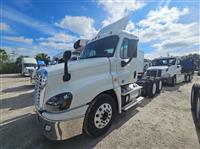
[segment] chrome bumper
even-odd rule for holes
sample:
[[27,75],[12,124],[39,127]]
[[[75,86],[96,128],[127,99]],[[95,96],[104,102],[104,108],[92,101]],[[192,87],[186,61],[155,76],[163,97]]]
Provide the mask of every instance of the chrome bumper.
[[36,118],[40,128],[41,128],[41,130],[46,137],[52,140],[64,140],[73,137],[82,133],[82,129],[84,118],[84,117],[74,119],[70,120],[62,121],[51,121],[46,119],[42,116],[39,114],[37,114],[37,118]]

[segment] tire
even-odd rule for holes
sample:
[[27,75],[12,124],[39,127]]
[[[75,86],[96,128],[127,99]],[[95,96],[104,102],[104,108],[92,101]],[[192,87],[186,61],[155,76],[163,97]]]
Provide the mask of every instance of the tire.
[[86,113],[83,127],[83,131],[87,134],[94,137],[98,137],[106,133],[112,124],[113,121],[117,111],[116,103],[114,98],[111,95],[107,94],[101,94],[94,99],[90,105]]
[[200,129],[200,86],[199,86],[196,91],[197,96],[196,99],[196,112],[195,110],[196,122],[197,125]]
[[172,86],[175,86],[176,84],[176,77],[175,75],[172,79]]
[[163,86],[162,85],[162,80],[158,80],[157,89],[157,91],[155,92],[160,93],[161,91]]
[[196,113],[195,114],[196,109],[197,97],[198,90],[200,90],[200,84],[195,84],[192,86],[191,95],[191,109],[194,113],[195,115]]
[[155,96],[157,87],[156,84],[156,82],[154,80],[152,83],[151,81],[150,87],[148,89],[148,97],[153,98]]

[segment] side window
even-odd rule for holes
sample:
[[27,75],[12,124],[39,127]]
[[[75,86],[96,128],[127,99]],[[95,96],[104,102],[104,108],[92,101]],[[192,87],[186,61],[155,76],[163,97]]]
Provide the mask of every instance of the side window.
[[134,58],[132,57],[137,57],[137,45],[138,41],[137,40],[124,38],[124,39],[121,46],[120,51],[120,58],[125,59]]
[[125,38],[122,43],[120,50],[120,58],[125,59],[129,58],[128,57],[128,39]]

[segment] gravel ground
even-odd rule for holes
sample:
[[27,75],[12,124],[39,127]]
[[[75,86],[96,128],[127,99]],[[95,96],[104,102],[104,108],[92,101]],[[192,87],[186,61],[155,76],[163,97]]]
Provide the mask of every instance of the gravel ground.
[[190,93],[193,82],[200,82],[200,77],[194,76],[192,83],[180,84],[175,87],[164,87],[161,94],[152,99],[147,98],[139,105],[117,116],[113,126],[107,134],[101,137],[94,139],[83,134],[67,140],[57,142],[46,139],[41,133],[36,125],[33,101],[33,86],[31,85],[28,77],[24,78],[16,74],[14,75],[1,75],[0,78],[1,83],[0,98],[0,149],[9,148],[49,148],[93,148],[113,149],[118,148],[151,148],[156,149],[171,148],[190,149],[194,148],[196,149],[200,148],[199,141],[200,143],[200,130],[195,127],[191,111],[190,102]]

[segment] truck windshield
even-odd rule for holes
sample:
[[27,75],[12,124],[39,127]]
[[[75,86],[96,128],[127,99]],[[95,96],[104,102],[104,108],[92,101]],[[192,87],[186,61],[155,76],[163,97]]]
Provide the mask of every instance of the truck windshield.
[[176,59],[174,58],[166,58],[164,59],[157,59],[153,61],[152,65],[155,66],[163,66],[166,65],[164,66],[168,65],[166,66],[175,65]]
[[94,58],[99,57],[112,57],[114,55],[115,49],[117,45],[119,38],[118,36],[114,35],[112,36],[106,37],[102,39],[98,40],[88,44],[82,52],[80,56],[80,59]]
[[35,64],[29,63],[25,63],[24,66],[27,67],[35,67],[37,65]]

